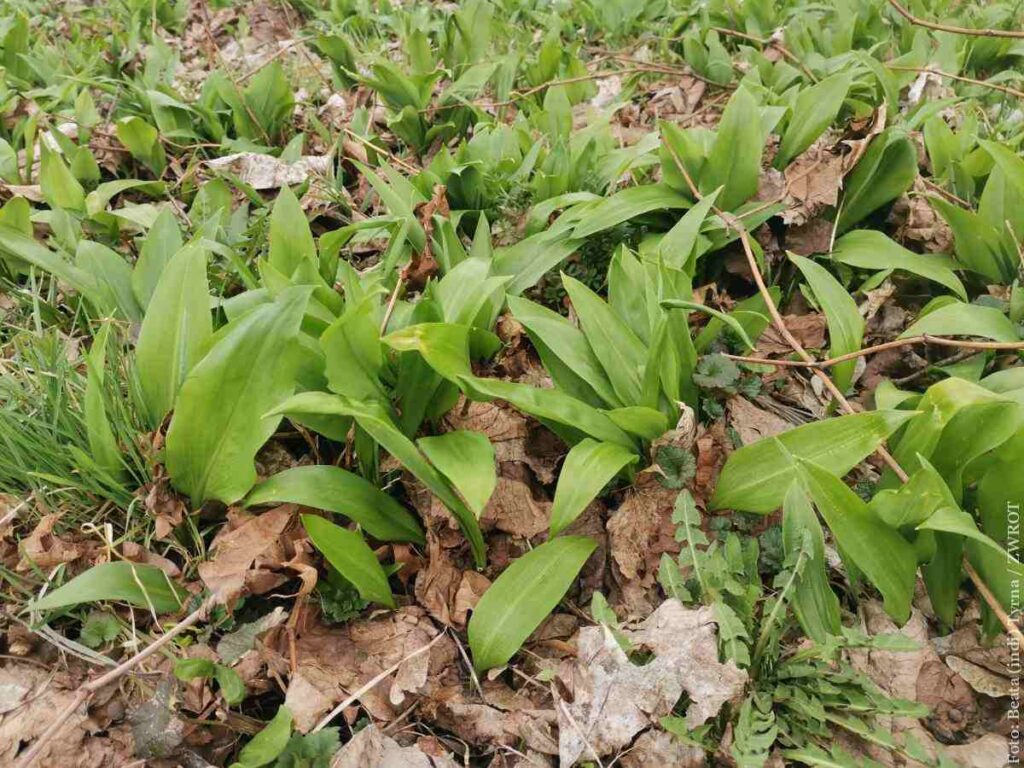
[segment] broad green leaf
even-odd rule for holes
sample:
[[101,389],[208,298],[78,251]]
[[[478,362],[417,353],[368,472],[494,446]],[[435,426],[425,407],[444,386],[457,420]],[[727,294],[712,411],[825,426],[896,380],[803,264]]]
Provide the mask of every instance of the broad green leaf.
[[363,599],[394,608],[395,602],[385,573],[374,553],[366,543],[360,533],[343,528],[315,515],[302,515],[303,525],[313,544],[339,573],[352,583]]
[[132,287],[136,298],[142,309],[147,307],[156,288],[163,270],[174,254],[182,248],[183,242],[179,226],[172,212],[165,209],[160,213],[141,246],[132,274]]
[[294,503],[343,515],[357,523],[374,537],[383,541],[409,541],[424,544],[423,532],[412,515],[395,499],[358,475],[338,467],[326,465],[292,467],[269,477],[252,489],[245,499],[246,506],[274,503]]
[[804,151],[833,123],[842,106],[851,83],[851,76],[843,72],[831,76],[808,88],[802,89],[797,96],[789,123],[783,136],[774,163],[775,169],[785,169],[791,160]]
[[[854,300],[843,286],[821,265],[804,257],[790,253],[789,258],[797,265],[810,287],[826,316],[830,340],[830,356],[835,357],[859,350],[863,339],[864,321]],[[833,366],[832,374],[838,388],[843,392],[850,386],[857,360],[850,360]]]
[[212,324],[205,252],[199,246],[189,246],[182,249],[170,259],[157,284],[143,320],[136,347],[136,356],[140,385],[151,426],[156,427],[171,410],[177,393],[189,372],[202,355],[212,334]]
[[968,210],[939,197],[930,197],[931,204],[949,225],[953,232],[956,258],[964,267],[973,271],[994,282],[1003,282],[1008,276],[1008,266],[1001,252],[1000,233],[974,211]]
[[51,208],[56,208],[77,211],[83,211],[85,207],[85,194],[84,189],[71,173],[60,154],[50,148],[47,141],[39,141],[40,159],[39,181],[42,195]]
[[721,190],[717,189],[706,195],[684,214],[676,224],[663,236],[658,245],[658,253],[664,263],[674,268],[692,272],[696,258],[694,254],[701,228]]
[[705,195],[722,187],[718,200],[719,208],[732,212],[756,193],[761,169],[761,157],[764,140],[757,101],[748,89],[740,87],[732,95],[721,118],[710,153],[700,175],[699,183],[700,191]]
[[554,430],[561,434],[566,431],[577,438],[571,442],[576,442],[584,436],[625,446],[630,448],[634,447],[634,441],[605,413],[579,400],[556,389],[539,389],[525,384],[490,378],[462,377],[458,380],[470,399],[488,401],[496,399],[503,400],[548,424],[562,426],[562,430]]
[[107,311],[120,313],[121,317],[132,322],[139,322],[142,317],[142,311],[135,298],[131,280],[132,273],[131,268],[122,256],[101,243],[81,239],[76,250],[75,265],[94,278],[95,295],[100,298],[100,307]]
[[316,248],[305,213],[291,189],[286,185],[280,191],[271,212],[269,230],[269,262],[278,271],[289,278],[304,264],[315,272],[318,263]]
[[989,153],[994,161],[1002,170],[1008,180],[1021,191],[1024,192],[1024,160],[1007,146],[998,142],[983,139],[978,141],[983,149]]
[[137,161],[141,163],[151,170],[157,178],[162,174],[166,166],[166,156],[156,128],[137,116],[129,116],[117,121],[116,126],[116,132],[119,140]]
[[704,313],[715,319],[732,330],[746,346],[748,350],[753,350],[755,345],[748,335],[744,326],[739,318],[719,311],[705,305],[691,301],[676,299],[670,299],[661,302],[661,306],[668,308],[680,308]]
[[643,214],[654,211],[691,208],[692,200],[664,184],[651,184],[640,186],[628,187],[606,198],[589,209],[576,225],[571,236],[576,239],[586,238]]
[[962,496],[965,470],[971,462],[1010,439],[1022,425],[1024,410],[1018,402],[1004,401],[973,404],[963,408],[953,416],[944,430],[931,457],[932,463],[949,486],[958,501]]
[[646,351],[641,341],[615,313],[607,303],[580,281],[563,273],[562,281],[580,321],[582,330],[620,401],[625,405],[635,405],[641,403],[642,389],[642,373],[646,358]]
[[380,320],[376,316],[375,309],[380,304],[376,296],[369,296],[354,304],[349,304],[342,315],[320,336],[320,345],[324,353],[325,369],[329,388],[335,392],[360,399],[384,399],[386,395],[380,376],[385,364],[379,329]]
[[283,291],[275,302],[258,306],[219,333],[212,348],[191,370],[180,389],[166,439],[166,465],[174,487],[191,497],[196,506],[209,499],[232,503],[243,497],[257,480],[253,457],[276,429],[281,417],[266,413],[293,392],[302,356],[296,341],[309,296],[309,288],[295,287]]
[[245,684],[237,671],[222,664],[214,664],[213,675],[217,682],[221,693],[226,703],[233,706],[241,703],[245,698],[247,691]]
[[823,533],[819,522],[800,483],[793,481],[784,499],[782,528],[784,549],[787,556],[799,551],[806,531],[811,535],[812,552],[798,581],[792,605],[802,628],[814,642],[824,643],[829,635],[841,635],[841,627],[839,602],[829,583]]
[[572,536],[553,539],[525,554],[509,565],[486,591],[474,609],[468,625],[468,639],[477,672],[506,664],[529,636],[557,605],[570,587],[588,558],[596,548],[596,541],[588,537]]
[[[232,116],[240,134],[252,139],[273,139],[283,128],[287,121],[291,118],[295,103],[294,91],[279,61],[274,60],[265,66],[252,78],[242,94],[242,98],[248,108],[232,109]],[[259,122],[258,126],[253,126],[250,112]]]
[[113,478],[123,478],[126,471],[117,442],[108,419],[104,399],[104,389],[106,350],[112,324],[105,323],[94,339],[93,344],[86,358],[87,374],[87,382],[84,399],[85,420],[90,451],[95,462]]
[[387,412],[380,404],[353,400],[344,396],[313,392],[295,395],[279,405],[272,413],[279,414],[331,414],[354,417],[359,426],[434,493],[455,516],[471,545],[477,565],[482,566],[485,561],[485,546],[476,517],[454,491],[445,479],[430,463],[411,440],[400,431]]
[[239,754],[237,763],[233,764],[232,768],[239,766],[243,768],[259,768],[276,760],[286,747],[291,736],[292,720],[292,714],[288,707],[281,705],[278,709],[273,719],[243,747]]
[[917,254],[904,248],[879,231],[871,230],[855,230],[838,239],[830,256],[835,260],[853,267],[872,270],[903,270],[940,284],[948,288],[962,300],[967,301],[967,294],[963,284],[953,271],[957,266],[956,262],[942,254]]
[[[582,380],[582,384],[591,389],[608,407],[616,407],[622,404],[612,387],[597,358],[583,333],[567,319],[555,312],[537,303],[518,297],[509,296],[507,302],[514,318],[526,328],[531,340],[537,348],[545,365],[556,384],[561,384],[559,375],[563,368],[566,374]],[[561,387],[573,395],[573,390],[568,387]]]
[[[1011,538],[1019,538],[1018,534],[1010,531],[1011,515],[1019,516],[1020,503],[1024,495],[1024,474],[1020,470],[1024,457],[1024,432],[1019,432],[1014,438],[1004,444],[995,452],[994,459],[977,484],[977,508],[983,533],[1008,549]],[[1017,597],[1020,581],[1024,576],[1024,568],[1019,561],[1019,550],[1013,560],[996,553],[988,546],[972,540],[966,540],[966,550],[971,562],[1005,609],[1011,612],[1018,607]],[[1002,629],[993,618],[986,618],[986,627],[996,632]]]
[[914,589],[917,560],[912,546],[893,529],[885,525],[872,511],[865,502],[830,471],[810,461],[797,459],[797,471],[800,481],[829,527],[845,558],[849,559],[882,594],[886,612],[901,624],[909,618]]
[[894,200],[910,187],[917,175],[917,152],[910,140],[901,129],[888,128],[872,140],[869,147],[845,181],[845,191],[841,202],[837,225],[837,231],[841,234],[882,206]]
[[189,595],[179,587],[160,569],[154,566],[121,561],[115,561],[94,566],[60,587],[30,604],[30,610],[46,610],[106,600],[126,602],[142,609],[152,608],[157,614],[170,613],[178,610]]
[[465,430],[455,430],[438,436],[424,437],[417,440],[417,445],[430,461],[452,484],[479,519],[497,483],[497,479],[494,448],[487,436],[482,433]]
[[601,443],[588,438],[580,442],[570,450],[562,466],[551,511],[550,536],[554,537],[571,525],[609,482],[625,467],[638,461],[638,454],[614,443]]
[[[931,458],[947,426],[961,410],[979,404],[1008,402],[1006,397],[960,378],[949,378],[932,385],[917,405],[919,415],[909,422],[892,449],[894,457],[904,470],[912,474],[921,466],[918,457]],[[891,488],[898,485],[898,480],[890,469],[882,477],[882,487]]]
[[729,508],[742,511],[769,513],[780,507],[796,474],[793,457],[806,460],[840,477],[873,452],[888,436],[914,416],[917,412],[895,411],[876,411],[842,416],[804,425],[742,447],[730,455],[719,477],[711,503],[712,509]]
[[106,294],[101,290],[99,282],[92,274],[68,261],[32,237],[4,223],[0,223],[0,252],[9,254],[56,277],[86,297],[93,305],[102,310],[113,311],[116,307],[104,305]]
[[994,307],[960,302],[952,302],[933,310],[917,320],[901,334],[900,338],[922,335],[951,336],[975,336],[1002,342],[1017,342],[1021,340],[1014,324],[998,309]]

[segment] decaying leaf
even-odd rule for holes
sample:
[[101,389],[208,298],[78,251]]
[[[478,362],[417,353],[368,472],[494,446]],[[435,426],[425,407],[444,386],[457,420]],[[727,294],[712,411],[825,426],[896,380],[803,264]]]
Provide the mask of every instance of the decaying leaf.
[[360,730],[336,755],[332,762],[332,768],[458,768],[458,764],[448,755],[439,756],[426,754],[416,746],[403,746],[372,724]]
[[573,701],[558,701],[559,753],[562,766],[570,766],[580,758],[593,759],[615,752],[630,743],[637,734],[670,712],[685,690],[691,702],[686,715],[691,729],[703,723],[718,712],[722,705],[741,695],[748,676],[731,662],[723,664],[718,661],[717,633],[712,608],[688,609],[673,598],[666,601],[635,630],[621,630],[634,647],[650,650],[655,657],[641,667],[631,662],[613,635],[604,626],[583,628],[579,634],[577,660],[567,684],[572,692]]
[[327,173],[331,164],[330,158],[326,156],[305,156],[290,164],[270,155],[247,152],[242,152],[213,159],[206,162],[207,167],[214,172],[228,171],[257,190],[271,189],[300,184],[313,175],[322,175]]
[[[295,644],[297,674],[292,677],[285,701],[294,714],[296,730],[307,733],[332,706],[379,674],[427,645],[436,637],[438,630],[419,607],[408,607],[379,617],[351,622],[343,627],[330,627],[317,623],[300,633]],[[452,640],[444,638],[431,647],[429,652],[420,653],[401,664],[396,673],[362,695],[358,701],[372,717],[384,720],[394,717],[401,705],[408,706],[407,694],[417,695],[440,684],[442,671],[454,668],[457,651]]]
[[[239,513],[234,520],[235,526],[229,525],[222,529],[211,546],[213,556],[211,560],[199,566],[199,573],[208,589],[224,596],[225,602],[229,603],[247,587],[254,588],[257,592],[272,588],[267,584],[266,573],[253,568],[254,564],[274,548],[285,529],[291,521],[295,509],[293,505],[283,505],[256,516]],[[283,577],[277,576],[273,580],[281,581]]]

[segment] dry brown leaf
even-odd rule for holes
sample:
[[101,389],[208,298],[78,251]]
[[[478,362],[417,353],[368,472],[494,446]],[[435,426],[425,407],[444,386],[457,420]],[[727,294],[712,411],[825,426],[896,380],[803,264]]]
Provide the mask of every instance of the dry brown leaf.
[[233,516],[229,515],[229,522],[219,532],[211,546],[212,560],[199,565],[199,575],[210,590],[223,596],[227,605],[248,587],[255,593],[263,592],[268,582],[264,573],[251,571],[255,561],[273,548],[292,519],[295,507],[291,505],[282,505],[256,516],[239,513]]
[[331,162],[328,156],[304,156],[292,163],[284,162],[272,156],[251,152],[241,152],[213,159],[206,162],[206,166],[216,172],[228,171],[257,190],[274,189],[303,183],[310,175],[322,175],[328,172]]
[[[305,733],[333,706],[382,672],[428,644],[436,637],[438,630],[419,607],[406,607],[379,617],[353,621],[341,627],[329,627],[318,623],[299,633],[295,646],[298,675],[293,676],[286,695],[286,704],[292,709],[297,729]],[[454,672],[457,649],[447,636],[429,650],[405,661],[396,673],[362,695],[359,701],[373,718],[387,720],[395,716],[399,705],[408,706],[407,695],[423,693],[443,683],[443,673],[450,669]]]
[[764,438],[779,434],[793,427],[793,425],[775,414],[760,408],[741,396],[735,396],[727,400],[726,407],[729,418],[729,424],[738,434],[744,445],[750,444]]
[[439,756],[435,754],[428,755],[417,746],[404,747],[375,726],[371,724],[357,733],[335,756],[331,764],[331,768],[459,768],[458,764],[448,755]]
[[464,572],[454,564],[447,551],[440,543],[436,535],[428,528],[427,537],[427,565],[417,573],[415,584],[415,595],[418,603],[426,609],[434,619],[448,626],[455,626],[452,616],[452,609]]
[[981,666],[956,656],[949,655],[944,659],[946,665],[977,692],[992,697],[1008,697],[1012,695],[1013,691],[1011,680],[996,674]]
[[[75,695],[76,685],[64,673],[48,671],[35,665],[6,663],[0,669],[0,694],[6,711],[0,714],[0,765],[14,765],[17,755],[43,733],[51,722],[55,713],[66,708]],[[44,748],[34,765],[38,768],[103,768],[131,763],[134,742],[127,726],[99,721],[81,707]]]
[[[784,315],[783,319],[789,332],[807,349],[817,349],[823,347],[825,342],[826,319],[823,314],[812,313],[803,315]],[[793,352],[792,348],[773,326],[769,326],[759,338],[756,349],[757,356],[783,355]]]
[[551,501],[544,497],[542,491],[534,489],[530,472],[524,463],[506,463],[502,465],[495,489],[482,514],[480,521],[485,530],[493,527],[516,537],[530,539],[547,530],[550,522]]
[[788,228],[785,234],[785,245],[787,250],[802,256],[808,256],[818,253],[826,253],[830,251],[834,229],[833,223],[823,218],[814,218],[801,225]]
[[187,509],[181,498],[170,486],[168,479],[164,475],[159,475],[150,486],[145,496],[144,507],[147,513],[155,518],[155,538],[162,539],[168,537],[174,529],[184,521]]
[[523,742],[531,749],[544,754],[557,754],[558,744],[554,730],[557,720],[553,710],[539,708],[525,697],[515,695],[504,686],[493,681],[484,681],[485,702],[467,700],[463,685],[449,686],[426,698],[421,705],[421,714],[435,724],[451,732],[468,743],[492,748],[497,745],[514,746]]
[[558,705],[559,753],[562,766],[572,766],[579,758],[592,759],[616,752],[631,743],[635,735],[669,714],[685,690],[691,702],[687,712],[687,724],[692,729],[716,714],[724,703],[742,694],[748,676],[731,662],[723,664],[718,661],[717,635],[712,610],[708,607],[690,611],[675,599],[667,600],[635,630],[621,630],[633,644],[654,652],[654,659],[641,666],[632,663],[609,631],[603,626],[583,628],[579,633],[578,659],[571,672],[572,702],[560,700]]
[[122,545],[121,549],[124,559],[132,562],[156,566],[172,578],[180,575],[180,568],[172,561],[162,556],[156,554],[146,549],[136,542],[126,541]]
[[629,750],[623,756],[619,762],[623,768],[665,768],[669,766],[673,768],[701,768],[707,764],[704,749],[683,744],[673,736],[659,729],[652,728],[639,736]]
[[60,514],[49,514],[42,517],[29,536],[19,542],[22,558],[15,569],[23,573],[35,567],[46,570],[73,561],[82,556],[82,549],[78,544],[70,542],[52,532],[60,518]]

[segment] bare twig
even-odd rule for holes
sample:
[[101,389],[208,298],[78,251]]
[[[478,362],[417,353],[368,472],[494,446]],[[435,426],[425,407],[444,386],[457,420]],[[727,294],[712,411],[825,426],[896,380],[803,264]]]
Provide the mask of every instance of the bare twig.
[[1024,38],[1024,31],[1018,30],[1008,30],[984,28],[969,28],[929,21],[915,16],[896,0],[889,0],[890,5],[902,16],[913,25],[920,26],[933,30],[963,35],[987,37]]
[[975,341],[955,339],[924,334],[890,341],[821,361],[772,359],[727,354],[723,356],[738,362],[768,365],[779,367],[792,367],[818,369],[824,369],[857,358],[871,355],[885,350],[921,344],[951,347],[968,350],[1002,350],[1009,351],[1024,350],[1024,341],[1016,342]]
[[818,82],[818,78],[814,74],[799,58],[785,47],[780,41],[773,38],[766,39],[728,28],[720,27],[711,27],[711,29],[719,33],[747,40],[758,44],[765,47],[772,47],[779,51],[782,56],[800,68],[803,73],[813,82]]
[[168,644],[173,639],[205,617],[207,613],[220,598],[216,595],[211,595],[195,610],[143,649],[105,674],[81,685],[72,700],[65,709],[60,712],[33,744],[17,761],[14,768],[27,768],[33,764],[46,746],[58,733],[70,717],[90,700],[95,693],[127,673]]
[[960,75],[958,75],[931,68],[905,66],[886,64],[886,68],[896,71],[914,72],[933,75],[942,78],[971,84],[984,87],[1024,99],[1024,91],[1019,90],[1014,88]]
[[[849,414],[855,413],[854,409],[827,373],[817,366],[813,358],[789,330],[766,284],[750,243],[748,232],[736,217],[712,205],[712,209],[725,225],[737,233],[755,283],[777,331],[813,373],[822,383],[842,409]],[[1008,634],[1016,638],[1021,637],[1021,630],[1006,613],[988,587],[965,559],[965,569],[985,601],[1002,623]],[[882,443],[875,452],[904,484],[909,480],[909,476]],[[666,145],[692,193],[699,200],[702,196],[681,160],[670,145]]]

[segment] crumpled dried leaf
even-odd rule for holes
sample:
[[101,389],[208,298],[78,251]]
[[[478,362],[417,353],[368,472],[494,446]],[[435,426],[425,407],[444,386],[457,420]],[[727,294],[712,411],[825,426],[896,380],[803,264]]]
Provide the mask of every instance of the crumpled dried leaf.
[[155,535],[158,540],[168,537],[175,528],[183,522],[187,509],[182,499],[171,487],[167,478],[159,475],[149,487],[144,500],[144,507],[147,513],[155,519]]
[[300,184],[311,175],[322,175],[327,173],[330,168],[330,158],[326,156],[304,156],[292,163],[284,162],[272,156],[251,152],[241,152],[206,161],[207,168],[217,172],[228,171],[257,190],[271,189]]
[[521,743],[542,754],[558,754],[558,743],[555,731],[557,719],[553,710],[540,707],[525,696],[514,692],[499,682],[483,680],[484,701],[468,699],[463,684],[448,686],[428,696],[421,704],[420,714],[437,725],[451,732],[468,743],[492,748],[496,745],[514,746]]
[[947,666],[964,680],[975,691],[991,697],[1010,697],[1014,691],[1010,680],[994,673],[981,666],[956,656],[949,655],[944,660]]
[[[54,714],[66,708],[75,696],[76,684],[63,672],[53,672],[34,665],[5,663],[0,669],[0,687],[7,711],[0,713],[0,765],[14,765],[17,755],[43,733],[52,721]],[[133,752],[131,732],[126,725],[99,722],[82,707],[69,720],[53,740],[45,747],[35,763],[36,768],[103,768],[114,765],[126,765],[131,762]],[[104,735],[92,735],[102,731]]]
[[[439,632],[420,607],[407,607],[378,617],[350,622],[342,627],[329,627],[318,623],[300,633],[295,642],[297,673],[290,681],[285,702],[293,712],[296,730],[307,732],[333,706],[379,674],[428,644]],[[397,714],[396,706],[408,706],[407,695],[424,693],[443,683],[443,673],[456,671],[454,664],[458,650],[447,636],[431,647],[429,651],[406,660],[393,675],[362,695],[359,700],[368,713],[376,719],[389,720]]]
[[757,406],[741,396],[734,396],[727,401],[726,408],[729,418],[729,424],[738,434],[744,445],[752,443],[766,437],[773,436],[792,428],[792,424],[773,413]]
[[130,713],[129,718],[135,743],[135,754],[147,759],[172,757],[184,740],[185,723],[174,714],[171,701],[174,685],[173,678],[165,678],[158,686],[152,698],[142,704]]
[[33,566],[42,569],[47,569],[76,560],[82,555],[82,549],[78,544],[70,542],[52,532],[60,518],[60,514],[48,514],[43,517],[28,536],[20,542],[22,557],[16,568],[20,573],[31,570]]
[[668,766],[675,768],[701,768],[706,765],[705,752],[698,747],[686,745],[671,735],[659,729],[652,728],[639,736],[627,753],[623,755],[620,763],[623,768],[664,768]]
[[[885,692],[892,697],[918,701],[933,709],[925,729],[919,721],[907,718],[893,718],[890,727],[894,734],[913,736],[933,753],[940,747],[929,731],[933,732],[943,741],[957,741],[967,734],[971,719],[978,713],[970,687],[942,663],[928,641],[928,628],[923,615],[915,608],[904,627],[897,628],[877,601],[864,601],[860,607],[865,630],[870,634],[899,633],[918,643],[919,649],[911,652],[850,650],[849,656],[854,666],[865,673]],[[884,759],[884,755],[872,753],[873,757]]]
[[[789,332],[807,349],[817,349],[823,347],[825,342],[826,319],[823,314],[813,313],[802,315],[784,315],[783,319]],[[766,356],[792,353],[792,348],[772,325],[769,325],[759,339],[757,344],[756,351],[757,356]]]
[[723,664],[718,661],[717,633],[711,608],[687,609],[677,599],[667,600],[635,630],[621,630],[633,645],[654,652],[654,659],[642,666],[633,665],[609,630],[602,626],[581,629],[578,641],[578,659],[571,672],[572,702],[561,700],[558,705],[560,764],[566,768],[582,757],[592,759],[615,752],[630,743],[637,734],[671,711],[685,690],[692,702],[687,711],[687,723],[692,729],[715,715],[724,703],[741,695],[748,676],[731,662]]
[[[291,505],[282,505],[256,516],[238,513],[221,529],[211,546],[213,557],[210,561],[200,564],[198,569],[200,577],[211,591],[222,595],[226,604],[230,604],[247,586],[255,593],[265,591],[266,583],[265,575],[253,568],[254,563],[272,549],[292,519],[295,507]],[[277,583],[281,583],[282,577],[276,575]]]
[[543,492],[535,489],[531,481],[530,473],[524,464],[507,463],[502,465],[495,489],[482,513],[480,521],[485,530],[491,526],[519,538],[532,538],[548,529],[550,521],[551,501],[543,496]]
[[404,747],[372,724],[361,730],[337,753],[332,762],[332,768],[458,768],[458,764],[448,755],[441,756],[429,755],[416,746]]

